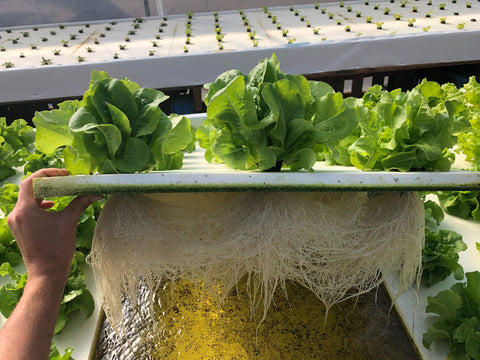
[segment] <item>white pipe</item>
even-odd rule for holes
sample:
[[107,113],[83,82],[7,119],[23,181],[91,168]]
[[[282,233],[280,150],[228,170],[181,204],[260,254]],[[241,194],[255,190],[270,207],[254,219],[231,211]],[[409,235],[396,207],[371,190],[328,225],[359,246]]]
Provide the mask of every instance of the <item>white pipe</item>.
[[158,16],[162,16],[163,18],[164,14],[163,5],[162,0],[156,0],[158,15]]

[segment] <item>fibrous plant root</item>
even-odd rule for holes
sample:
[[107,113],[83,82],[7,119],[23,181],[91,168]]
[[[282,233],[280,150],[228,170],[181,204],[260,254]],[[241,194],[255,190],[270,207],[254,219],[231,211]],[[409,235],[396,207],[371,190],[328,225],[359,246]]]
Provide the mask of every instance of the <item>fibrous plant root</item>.
[[[186,280],[201,285],[220,307],[230,290],[235,288],[240,279],[245,278],[252,314],[260,310],[265,317],[276,290],[285,290],[286,281],[297,282],[313,292],[325,305],[327,310],[334,304],[346,299],[369,291],[377,286],[388,276],[395,276],[398,294],[407,289],[420,276],[421,256],[424,239],[424,206],[418,194],[413,192],[387,192],[377,193],[355,192],[285,192],[239,193],[199,193],[115,195],[109,198],[98,221],[90,257],[102,303],[110,324],[120,333],[125,332],[125,302],[131,305],[129,311],[142,315],[148,333],[162,336],[161,329],[155,324],[155,306],[162,306],[156,292],[167,283]],[[137,298],[140,286],[145,287],[150,295],[146,309],[141,307]]]

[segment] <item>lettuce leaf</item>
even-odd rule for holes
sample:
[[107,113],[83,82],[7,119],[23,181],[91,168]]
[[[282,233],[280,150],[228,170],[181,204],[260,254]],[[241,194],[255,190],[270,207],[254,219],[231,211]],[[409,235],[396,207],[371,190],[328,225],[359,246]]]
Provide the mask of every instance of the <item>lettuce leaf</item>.
[[33,121],[36,127],[36,137],[35,146],[38,151],[46,154],[53,153],[57,148],[65,146],[71,145],[73,141],[73,135],[68,126],[70,117],[77,111],[79,104],[79,100],[67,100],[57,105],[60,108],[47,111],[36,112]]
[[480,200],[479,202],[480,195],[480,191],[458,191],[454,192],[450,191],[438,191],[437,194],[441,205],[444,210],[448,213],[452,215],[460,217],[464,219],[471,219],[475,220],[480,221]]
[[89,317],[93,314],[95,303],[92,295],[85,285],[85,275],[79,266],[85,262],[85,257],[81,252],[76,252],[73,261],[71,269],[68,277],[60,307],[58,316],[54,331],[55,334],[59,333],[65,326],[70,314],[76,311],[80,311],[84,313],[85,317]]
[[72,352],[73,352],[73,348],[69,348],[65,349],[65,351],[64,355],[61,355],[59,351],[53,342],[52,341],[50,348],[49,356],[49,360],[74,360],[71,356]]
[[2,315],[6,318],[10,316],[17,304],[23,292],[26,283],[27,277],[26,273],[24,274],[19,273],[14,270],[10,263],[6,262],[0,265],[0,277],[8,276],[11,280],[11,282],[8,282],[0,288],[0,311]]
[[428,350],[434,341],[448,341],[450,345],[450,351],[446,358],[451,359],[459,360],[470,359],[480,359],[480,272],[467,272],[465,284],[460,282],[455,284],[449,289],[440,292],[435,296],[430,296],[427,298],[428,304],[426,308],[426,312],[436,314],[437,316],[434,323],[423,336],[423,344]]
[[[85,277],[79,265],[84,263],[84,255],[76,251],[75,255],[64,292],[54,332],[56,334],[64,328],[70,314],[78,310],[82,311],[87,318],[92,315],[95,305],[93,297],[90,292],[85,286]],[[0,265],[0,276],[8,276],[11,280],[0,288],[0,311],[5,318],[9,317],[18,303],[26,285],[27,277],[27,273],[22,274],[15,271],[9,263],[6,262]]]
[[5,117],[0,117],[0,180],[3,180],[16,173],[15,167],[20,167],[25,164],[27,158],[34,150],[35,133],[32,127],[28,125],[26,121],[22,119],[14,120],[11,124],[7,124]]

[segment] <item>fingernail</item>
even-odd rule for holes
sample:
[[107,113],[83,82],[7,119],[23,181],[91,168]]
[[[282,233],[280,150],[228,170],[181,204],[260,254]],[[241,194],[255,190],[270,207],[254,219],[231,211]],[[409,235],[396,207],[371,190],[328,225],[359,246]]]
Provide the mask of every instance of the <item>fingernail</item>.
[[93,196],[92,197],[92,202],[98,201],[104,199],[104,196],[102,195],[95,195]]

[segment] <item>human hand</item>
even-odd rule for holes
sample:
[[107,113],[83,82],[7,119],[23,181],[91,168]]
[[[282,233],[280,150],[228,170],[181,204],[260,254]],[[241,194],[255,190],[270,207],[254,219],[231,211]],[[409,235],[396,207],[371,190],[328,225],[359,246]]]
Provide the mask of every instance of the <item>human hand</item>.
[[38,177],[67,176],[68,172],[63,169],[48,168],[37,171],[22,181],[20,187],[17,204],[8,217],[8,224],[22,253],[25,265],[30,278],[35,277],[46,277],[52,280],[56,278],[60,281],[66,281],[69,272],[76,247],[76,229],[79,218],[85,209],[92,203],[102,198],[102,196],[80,196],[74,199],[66,208],[59,212],[46,211],[55,204],[51,201],[45,201],[41,198],[34,198],[33,187],[33,179]]

